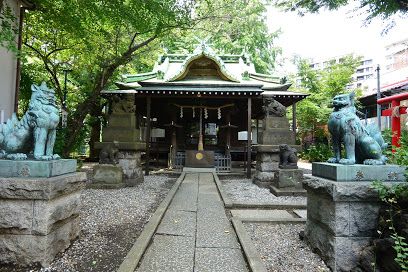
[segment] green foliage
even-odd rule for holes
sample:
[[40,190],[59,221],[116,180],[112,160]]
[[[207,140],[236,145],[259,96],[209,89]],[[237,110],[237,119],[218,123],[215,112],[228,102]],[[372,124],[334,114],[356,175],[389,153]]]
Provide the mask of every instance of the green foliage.
[[280,32],[269,33],[265,16],[266,10],[265,1],[259,0],[248,1],[246,0],[223,0],[221,1],[198,1],[195,11],[200,17],[210,19],[200,21],[190,30],[177,32],[172,36],[162,42],[171,52],[176,52],[183,49],[187,52],[191,52],[197,43],[196,37],[203,39],[208,37],[211,45],[214,48],[220,53],[233,54],[240,54],[245,50],[255,65],[256,70],[260,73],[269,73],[273,70],[276,57],[282,50],[274,45],[274,41]]
[[405,237],[399,236],[395,231],[391,236],[391,237],[394,241],[394,245],[393,247],[397,254],[397,256],[394,260],[399,264],[401,268],[405,271],[408,269],[408,245],[405,241]]
[[0,1],[0,47],[3,47],[17,54],[17,48],[16,39],[18,32],[18,23],[13,11],[9,5],[4,1]]
[[[383,202],[387,204],[388,219],[384,220],[387,226],[389,231],[391,232],[390,237],[393,239],[394,243],[393,247],[396,253],[396,258],[394,259],[404,272],[408,269],[408,245],[406,242],[406,238],[400,235],[399,231],[396,227],[396,224],[402,212],[402,209],[399,203],[408,199],[408,186],[405,184],[400,184],[388,186],[383,183],[379,181],[374,181],[371,186],[379,193],[379,197]],[[379,231],[380,235],[384,232]]]
[[[408,131],[404,130],[401,131],[400,146],[400,147],[395,148],[392,147],[391,142],[392,134],[391,130],[385,130],[384,132],[383,130],[383,135],[385,142],[389,143],[388,148],[385,152],[384,152],[388,159],[389,159],[388,163],[401,165],[404,166],[408,166]],[[396,152],[392,152],[392,149],[396,150],[394,151]]]
[[[25,72],[27,81],[45,80],[55,89],[57,97],[62,105],[64,89],[64,70],[69,70],[67,84],[68,131],[61,140],[63,154],[68,155],[82,139],[83,126],[90,126],[85,117],[100,118],[102,109],[106,102],[100,95],[101,90],[114,87],[114,82],[120,79],[122,73],[149,72],[161,50],[160,43],[169,46],[171,51],[183,44],[192,47],[197,42],[194,36],[202,38],[211,36],[215,47],[240,54],[245,47],[261,71],[267,71],[272,67],[274,58],[279,51],[273,47],[273,38],[278,34],[269,34],[262,14],[265,10],[264,1],[258,0],[253,1],[239,0],[201,1],[157,0],[101,1],[97,0],[81,1],[46,0],[33,0],[37,9],[26,14],[23,49],[27,57],[22,67],[28,66]],[[32,82],[23,84],[25,92]]]
[[[334,61],[322,70],[315,70],[310,67],[310,63],[306,60],[302,59],[297,60],[298,72],[295,78],[300,79],[300,85],[293,91],[297,91],[310,94],[308,97],[297,104],[297,120],[299,132],[302,138],[312,135],[313,141],[326,138],[327,137],[326,126],[329,116],[332,111],[331,106],[331,101],[334,96],[338,94],[342,94],[348,92],[347,85],[351,83],[352,77],[360,61],[360,57],[345,56],[339,64]],[[361,90],[356,90],[357,93],[361,93]]]
[[326,162],[329,158],[333,157],[333,152],[331,148],[326,144],[315,144],[311,145],[303,151],[300,155],[300,157],[311,162]]
[[[167,35],[177,28],[189,27],[194,20],[192,17],[193,1],[161,0],[100,1],[96,0],[82,1],[42,0],[33,0],[37,10],[31,11],[26,14],[23,49],[27,57],[23,67],[27,65],[33,67],[38,74],[27,73],[29,79],[37,80],[45,78],[49,84],[55,89],[57,97],[62,105],[65,87],[64,70],[69,70],[66,87],[67,91],[68,131],[61,142],[64,155],[68,155],[82,139],[86,116],[90,115],[94,117],[101,116],[101,111],[105,102],[100,95],[101,91],[112,87],[123,70],[129,68],[141,73],[147,67],[152,67],[155,55],[147,52],[158,49],[156,40]],[[28,84],[24,84],[26,89]]]
[[[89,139],[89,136],[90,130],[89,126],[83,126],[80,131],[80,137],[78,137],[69,154],[69,157],[77,157],[78,154],[82,154],[83,152],[83,148],[87,143],[87,139]],[[59,127],[57,130],[57,134],[56,141],[54,147],[54,153],[57,154],[63,154],[64,152],[65,143],[69,137],[69,130],[66,128]]]
[[[384,19],[388,19],[395,15],[406,17],[408,13],[408,4],[406,0],[356,0],[358,6],[355,11],[361,13],[366,13],[367,15],[366,21],[368,22],[377,17]],[[306,13],[318,13],[322,9],[336,10],[341,7],[355,2],[348,0],[274,0],[273,2],[278,6],[283,8],[288,11],[297,11],[300,15],[304,15]]]

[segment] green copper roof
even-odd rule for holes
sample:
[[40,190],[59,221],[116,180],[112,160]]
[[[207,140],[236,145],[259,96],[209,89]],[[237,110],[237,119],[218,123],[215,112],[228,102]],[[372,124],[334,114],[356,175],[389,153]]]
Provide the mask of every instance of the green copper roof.
[[247,53],[243,52],[239,55],[227,54],[218,55],[209,45],[202,41],[191,54],[172,54],[166,53],[159,58],[151,72],[145,73],[123,75],[123,81],[115,83],[119,88],[126,89],[135,89],[152,84],[157,84],[157,86],[171,84],[182,84],[188,86],[199,86],[206,85],[215,87],[220,84],[238,84],[237,89],[239,85],[257,84],[261,88],[267,90],[287,90],[290,85],[280,78],[275,76],[257,73],[255,67]]
[[122,75],[123,78],[125,83],[130,83],[142,81],[154,78],[157,76],[157,72],[147,72],[149,73],[133,74]]
[[239,82],[239,80],[227,70],[223,61],[203,40],[198,47],[197,46],[193,53],[186,58],[183,62],[180,68],[173,73],[169,74],[166,74],[164,80],[168,82],[175,81],[181,78],[187,71],[188,66],[194,61],[202,57],[205,57],[214,61],[218,65],[220,71],[224,77],[231,81],[235,82]]

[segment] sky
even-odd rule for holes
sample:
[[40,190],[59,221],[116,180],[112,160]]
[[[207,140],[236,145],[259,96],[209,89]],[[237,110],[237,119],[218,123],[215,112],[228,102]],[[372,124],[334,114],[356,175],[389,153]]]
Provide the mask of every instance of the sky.
[[365,27],[363,20],[366,16],[356,14],[356,12],[352,12],[352,7],[346,6],[337,11],[324,11],[317,14],[308,14],[302,17],[298,16],[296,12],[282,12],[272,7],[268,7],[267,18],[267,24],[271,32],[281,29],[282,33],[276,41],[276,45],[280,46],[283,51],[283,58],[287,59],[285,67],[278,69],[285,73],[293,68],[288,63],[292,56],[296,54],[305,58],[313,58],[318,59],[338,56],[353,53],[374,58],[374,61],[381,63],[384,55],[384,46],[394,42],[408,38],[408,19],[402,20],[403,19],[396,20],[396,26],[389,30],[387,34],[381,34],[386,25],[380,20],[376,20]]

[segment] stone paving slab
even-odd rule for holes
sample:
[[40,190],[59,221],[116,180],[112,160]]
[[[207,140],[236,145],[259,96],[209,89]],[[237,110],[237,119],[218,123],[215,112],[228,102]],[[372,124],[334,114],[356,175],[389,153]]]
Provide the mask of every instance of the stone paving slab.
[[305,218],[306,220],[307,216],[307,210],[302,210],[304,209],[300,210],[299,209],[297,210],[293,210],[293,212],[301,218]]
[[243,272],[248,270],[234,230],[226,215],[223,204],[218,192],[212,173],[187,173],[184,179],[161,221],[151,244],[145,254],[137,271],[141,272],[172,271],[226,271]]
[[197,230],[196,247],[209,247],[232,248],[239,248],[239,245],[233,229],[229,221],[226,216],[222,201],[218,193],[215,183],[214,183],[212,174],[200,174],[199,181],[199,194],[198,199],[197,222]]
[[242,253],[240,249],[220,248],[197,248],[195,256],[195,266],[194,271],[197,272],[239,272],[243,272],[248,271],[247,266]]
[[185,236],[194,236],[196,228],[196,212],[178,211],[167,211],[158,228],[157,233],[160,234],[176,235]]
[[294,218],[290,213],[285,210],[249,210],[245,209],[247,210],[231,210],[231,213],[233,217],[246,218],[244,219],[259,218],[277,218],[275,219],[282,218],[287,218],[291,219]]
[[170,205],[169,209],[174,210],[193,211],[197,211],[197,202],[198,188],[198,184],[197,179],[195,183],[193,183],[193,182],[185,184],[184,183],[180,186],[179,190],[173,199],[171,204]]
[[136,271],[139,272],[184,272],[189,272],[193,271],[194,263],[194,254],[195,248],[194,241],[194,237],[159,235],[156,234],[152,243],[145,254],[140,266]]
[[228,220],[228,219],[219,218],[215,218],[197,219],[197,230],[196,247],[207,247],[230,248],[240,248],[234,231]]

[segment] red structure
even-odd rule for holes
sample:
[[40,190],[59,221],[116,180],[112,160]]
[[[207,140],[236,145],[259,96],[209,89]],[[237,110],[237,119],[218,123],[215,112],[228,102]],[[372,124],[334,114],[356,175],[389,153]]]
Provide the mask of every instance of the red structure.
[[382,116],[391,116],[392,123],[391,124],[393,136],[392,134],[392,145],[396,147],[400,147],[400,142],[399,142],[401,134],[401,130],[400,117],[401,114],[406,114],[407,112],[407,107],[403,106],[400,106],[400,102],[404,100],[408,100],[408,93],[400,93],[402,94],[398,94],[383,98],[379,99],[376,104],[387,104],[391,103],[391,107],[389,109],[385,110],[382,111]]

